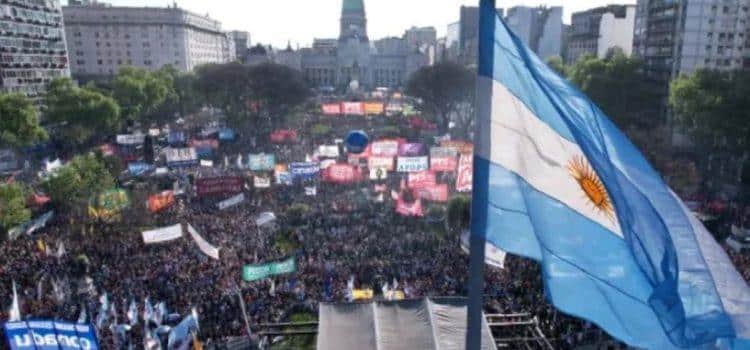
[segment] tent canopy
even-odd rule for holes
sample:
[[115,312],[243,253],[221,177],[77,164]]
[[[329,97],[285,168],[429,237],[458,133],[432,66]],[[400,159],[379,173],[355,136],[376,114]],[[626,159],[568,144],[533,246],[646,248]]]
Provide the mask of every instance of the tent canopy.
[[[465,298],[431,298],[395,301],[377,301],[365,303],[319,304],[319,323],[317,343],[317,349],[322,350],[351,349],[371,350],[399,350],[426,349],[455,350],[464,349],[467,319],[467,302]],[[486,324],[483,320],[482,350],[497,350],[494,341]]]

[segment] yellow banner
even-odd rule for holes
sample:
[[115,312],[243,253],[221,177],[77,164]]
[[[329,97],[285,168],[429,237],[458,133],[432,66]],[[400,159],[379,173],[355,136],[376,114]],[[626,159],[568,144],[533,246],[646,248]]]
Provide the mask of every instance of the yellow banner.
[[352,298],[355,300],[367,300],[372,299],[374,294],[372,289],[356,289],[352,290]]
[[366,102],[364,105],[365,114],[372,115],[379,115],[384,113],[384,104],[380,102]]

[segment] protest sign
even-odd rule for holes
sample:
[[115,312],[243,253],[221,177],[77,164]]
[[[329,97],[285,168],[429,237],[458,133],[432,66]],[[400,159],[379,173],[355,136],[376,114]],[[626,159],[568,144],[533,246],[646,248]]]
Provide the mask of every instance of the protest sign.
[[151,213],[155,213],[165,209],[171,206],[175,203],[174,191],[164,191],[160,193],[153,195],[149,196],[147,203],[147,207]]
[[255,177],[254,175],[254,187],[257,188],[270,188],[271,186],[271,180],[269,177],[256,175]]
[[166,157],[167,165],[171,167],[182,167],[193,166],[198,164],[198,158],[196,150],[193,148],[168,148],[164,151]]
[[201,197],[219,195],[234,194],[242,191],[244,182],[243,178],[235,176],[225,176],[221,177],[203,178],[195,180],[195,184],[197,195]]
[[387,179],[388,175],[388,171],[383,168],[372,168],[368,170],[370,175],[369,178],[372,180],[383,180]]
[[243,267],[242,276],[243,280],[250,282],[266,278],[272,276],[283,274],[292,273],[296,271],[296,264],[294,256],[284,260],[285,261],[256,265],[246,265]]
[[245,200],[245,196],[244,193],[239,193],[241,194],[236,195],[218,203],[217,204],[218,209],[220,210],[224,210],[233,206],[237,205],[241,203]]
[[368,115],[379,115],[384,113],[385,107],[384,109],[384,104],[381,102],[368,102],[364,103],[364,113]]
[[430,170],[434,171],[451,172],[455,172],[458,164],[457,160],[455,156],[445,157],[441,157],[431,156],[430,159]]
[[408,187],[413,189],[432,186],[436,185],[436,176],[434,172],[427,170],[429,171],[413,172],[408,174]]
[[430,201],[439,202],[443,203],[448,201],[448,184],[435,184],[437,185],[415,188],[414,191],[415,195],[419,198]]
[[461,192],[472,192],[473,162],[473,156],[470,154],[462,154],[459,161],[458,168],[458,174],[456,182],[456,191]]
[[377,168],[383,169],[387,171],[393,171],[394,167],[394,157],[376,156],[372,156],[368,158],[368,168],[371,169],[379,169]]
[[201,236],[195,229],[191,224],[187,224],[187,229],[189,233],[198,246],[201,251],[208,256],[216,260],[219,260],[219,249],[212,245]]
[[341,103],[342,113],[345,115],[364,115],[365,113],[364,108],[364,104],[361,102],[343,102]]
[[424,216],[424,213],[421,201],[419,199],[411,203],[406,202],[401,198],[397,198],[396,212],[399,214],[405,216],[416,216],[420,217]]
[[126,145],[131,146],[143,144],[145,139],[145,135],[141,134],[123,134],[116,136],[116,143],[122,145]]
[[341,105],[338,103],[329,103],[327,104],[322,104],[321,107],[323,114],[328,116],[339,115],[341,114]]
[[248,154],[248,166],[251,171],[269,171],[275,169],[275,154]]
[[404,143],[399,145],[399,151],[398,156],[417,156],[422,155],[423,149],[424,149],[424,145],[420,143]]
[[331,158],[335,158],[339,157],[339,147],[336,145],[320,145],[318,148],[318,155],[321,157]]
[[82,350],[98,350],[99,348],[94,328],[88,324],[78,324],[47,320],[33,320],[31,321],[7,322],[3,326],[8,345],[11,350],[34,350],[38,349],[51,350],[71,350],[75,349]]
[[323,180],[326,181],[336,183],[350,183],[360,181],[362,176],[359,168],[348,164],[333,164],[326,169],[323,176]]
[[182,237],[182,224],[177,224],[170,226],[142,232],[143,239],[145,244],[149,244],[165,242],[177,239]]
[[429,169],[428,158],[426,155],[421,157],[398,157],[397,162],[397,172],[414,172],[425,171]]
[[289,170],[292,175],[294,179],[301,179],[305,180],[312,179],[318,176],[320,168],[318,163],[312,162],[298,162],[296,163],[291,163],[289,166]]
[[355,300],[369,300],[373,298],[374,294],[372,289],[353,289],[352,292],[352,299]]
[[380,141],[376,141],[371,144],[371,156],[379,156],[392,157],[398,155],[399,147],[399,140],[382,140]]

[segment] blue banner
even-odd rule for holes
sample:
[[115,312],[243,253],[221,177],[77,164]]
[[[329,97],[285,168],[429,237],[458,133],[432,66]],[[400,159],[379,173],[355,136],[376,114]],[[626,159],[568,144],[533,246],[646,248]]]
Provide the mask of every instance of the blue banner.
[[318,163],[309,162],[305,163],[291,163],[289,166],[289,170],[295,180],[298,179],[304,179],[302,180],[312,179],[318,176],[320,168]]
[[144,162],[130,162],[128,165],[128,171],[134,176],[138,176],[142,175],[147,172],[152,168],[152,166]]
[[8,344],[11,350],[99,350],[97,339],[93,327],[87,324],[78,324],[40,320],[24,322],[9,322],[4,325],[4,330]]
[[220,141],[230,141],[235,139],[236,136],[235,131],[229,128],[224,128],[219,131],[219,135],[218,136]]
[[184,132],[180,131],[173,131],[168,134],[167,139],[167,140],[170,145],[181,144],[186,142],[186,136]]

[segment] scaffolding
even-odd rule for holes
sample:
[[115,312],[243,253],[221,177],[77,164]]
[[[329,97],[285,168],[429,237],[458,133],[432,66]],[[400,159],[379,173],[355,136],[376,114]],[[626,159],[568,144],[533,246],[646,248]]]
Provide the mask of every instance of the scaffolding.
[[542,332],[537,318],[528,313],[516,313],[514,314],[485,314],[486,323],[489,328],[498,349],[533,349],[554,350],[554,348]]

